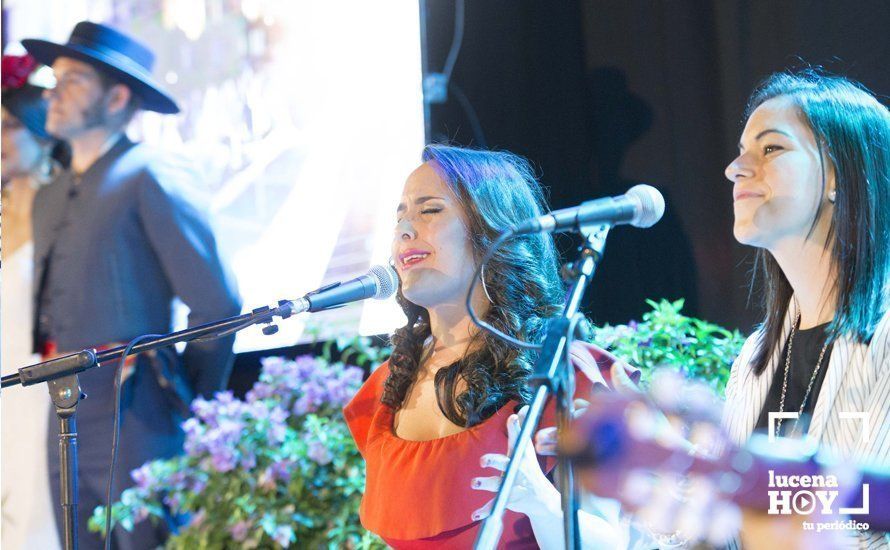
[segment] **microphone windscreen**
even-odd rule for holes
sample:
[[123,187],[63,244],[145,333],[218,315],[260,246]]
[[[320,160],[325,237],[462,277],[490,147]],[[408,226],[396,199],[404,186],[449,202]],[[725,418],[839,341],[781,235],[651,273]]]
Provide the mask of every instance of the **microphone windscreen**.
[[388,265],[375,265],[369,271],[369,275],[375,279],[377,291],[372,298],[383,300],[388,299],[396,293],[398,286],[398,278],[394,268]]
[[641,228],[647,228],[652,226],[662,218],[665,210],[665,203],[662,194],[655,188],[649,185],[640,184],[633,187],[627,191],[626,196],[635,199],[639,202],[640,207],[633,219],[631,220],[630,225]]

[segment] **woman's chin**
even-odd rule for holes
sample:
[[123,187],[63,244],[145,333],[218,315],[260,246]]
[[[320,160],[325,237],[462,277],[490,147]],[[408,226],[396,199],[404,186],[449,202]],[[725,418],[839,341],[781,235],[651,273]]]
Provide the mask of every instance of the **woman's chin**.
[[760,246],[760,233],[751,223],[736,222],[733,229],[734,237],[740,244],[757,247]]
[[402,280],[401,292],[405,299],[421,307],[428,307],[432,298],[430,290],[426,288],[422,283],[419,284],[415,277],[407,278],[407,277]]

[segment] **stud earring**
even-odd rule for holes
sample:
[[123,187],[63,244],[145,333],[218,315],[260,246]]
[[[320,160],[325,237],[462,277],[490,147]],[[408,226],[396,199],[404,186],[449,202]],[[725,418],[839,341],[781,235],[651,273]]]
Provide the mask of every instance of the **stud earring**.
[[834,203],[836,202],[836,191],[837,190],[833,189],[828,192],[828,198],[829,202]]

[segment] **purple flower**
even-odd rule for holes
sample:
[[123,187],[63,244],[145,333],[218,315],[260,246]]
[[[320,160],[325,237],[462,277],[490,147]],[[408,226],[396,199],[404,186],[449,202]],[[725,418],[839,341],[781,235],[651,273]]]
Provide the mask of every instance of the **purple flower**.
[[311,407],[312,405],[310,399],[304,395],[295,401],[292,410],[294,415],[301,416],[311,412]]
[[298,379],[307,378],[316,374],[321,367],[321,365],[317,358],[311,355],[302,355],[304,356],[297,357],[294,362],[295,368],[295,374]]
[[261,421],[267,419],[270,415],[270,406],[266,403],[262,401],[254,401],[245,407],[244,414],[256,420]]
[[277,481],[289,482],[291,475],[291,471],[294,466],[294,462],[289,459],[284,459],[273,463],[260,474],[258,482],[258,486],[264,489],[271,490],[275,488]]
[[206,480],[196,478],[191,481],[189,489],[195,494],[199,494],[203,492],[207,485]]
[[220,404],[230,404],[235,402],[235,400],[233,392],[229,390],[226,391],[216,392],[214,396],[215,401]]
[[133,523],[138,523],[148,518],[149,514],[147,507],[140,506],[135,508],[132,517]]
[[204,449],[204,445],[199,439],[195,438],[187,438],[184,444],[184,450],[186,454],[190,457],[197,458],[203,453]]
[[182,471],[174,471],[167,479],[167,484],[172,487],[176,489],[181,489],[185,488],[187,477],[186,473]]
[[292,460],[288,459],[284,459],[273,463],[269,468],[274,478],[283,481],[289,481],[291,474],[291,470],[294,464]]
[[254,384],[252,389],[247,392],[246,397],[246,401],[249,403],[253,403],[273,397],[276,395],[276,390],[275,386],[266,382],[260,381]]
[[197,418],[193,417],[180,424],[186,436],[187,437],[195,437],[200,435],[203,430],[200,422]]
[[214,414],[215,407],[212,402],[199,397],[192,402],[191,409],[197,419],[204,420],[213,416]]
[[211,467],[216,471],[222,473],[228,472],[232,470],[236,467],[237,463],[234,452],[230,449],[226,448],[218,448],[211,452],[210,463]]
[[149,491],[156,480],[152,474],[151,469],[151,463],[147,463],[142,466],[131,471],[131,477],[136,484],[137,487],[144,490]]
[[178,493],[170,493],[163,498],[163,502],[171,509],[175,511],[179,510],[181,502],[180,497]]
[[287,425],[288,413],[284,410],[276,406],[269,414],[268,438],[272,444],[280,444],[285,440],[288,427]]
[[228,528],[229,532],[234,540],[238,542],[243,542],[246,538],[251,525],[250,521],[243,520],[236,523]]
[[254,468],[257,462],[255,453],[249,452],[243,455],[240,462],[241,468],[248,471]]
[[308,457],[320,465],[327,465],[332,461],[332,457],[328,449],[322,442],[316,440],[310,442],[308,446],[307,455]]
[[289,546],[294,537],[294,530],[289,526],[283,525],[277,527],[274,532],[273,539],[280,545],[285,548]]

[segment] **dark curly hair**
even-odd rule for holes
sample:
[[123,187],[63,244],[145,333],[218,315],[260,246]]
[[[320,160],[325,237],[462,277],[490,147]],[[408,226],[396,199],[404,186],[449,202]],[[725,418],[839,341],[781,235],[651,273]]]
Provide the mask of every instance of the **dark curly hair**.
[[[466,149],[442,145],[428,145],[423,152],[423,160],[431,165],[446,183],[462,206],[468,220],[468,230],[477,263],[502,230],[525,219],[542,214],[544,202],[542,191],[527,160],[510,153]],[[500,330],[520,339],[537,342],[543,338],[546,320],[559,312],[565,297],[565,290],[558,274],[557,253],[550,234],[534,234],[513,238],[500,248],[485,268],[485,284],[492,302],[483,319]],[[434,377],[438,404],[444,416],[457,425],[468,427],[481,423],[512,399],[526,404],[531,396],[527,383],[534,361],[533,352],[516,348],[486,332],[480,330],[473,338],[468,349],[474,350],[453,364],[438,371]],[[431,334],[428,311],[404,298],[400,286],[397,299],[409,321],[392,336],[393,351],[390,361],[390,374],[385,382],[382,402],[397,410],[402,406],[410,388],[417,378],[425,343]],[[459,392],[459,381],[466,387]]]

